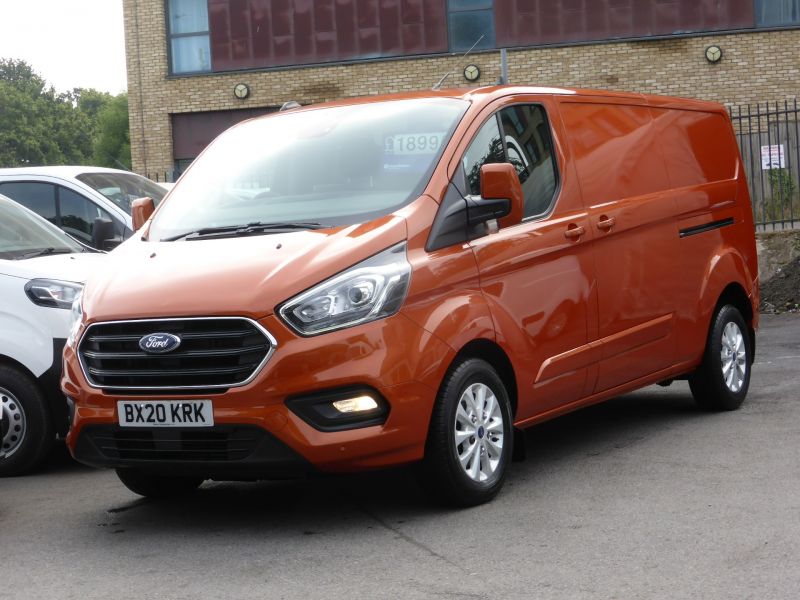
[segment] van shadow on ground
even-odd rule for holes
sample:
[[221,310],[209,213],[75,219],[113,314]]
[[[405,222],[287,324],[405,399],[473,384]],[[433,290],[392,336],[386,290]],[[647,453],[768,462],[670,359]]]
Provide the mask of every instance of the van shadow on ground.
[[[150,531],[155,535],[166,523],[174,531],[176,527],[187,532],[212,527],[217,530],[272,530],[288,526],[310,527],[311,535],[314,528],[336,528],[342,518],[378,521],[382,525],[380,514],[399,514],[414,518],[432,517],[451,510],[432,503],[416,483],[413,466],[397,469],[353,475],[326,476],[299,481],[241,483],[208,482],[195,494],[179,500],[156,502],[131,496],[131,501],[106,507],[107,515],[120,530]],[[687,390],[664,390],[649,388],[533,427],[524,432],[528,459],[513,464],[506,484],[536,485],[537,474],[565,461],[579,461],[615,450],[619,451],[666,428],[674,428],[709,415],[696,408]]]

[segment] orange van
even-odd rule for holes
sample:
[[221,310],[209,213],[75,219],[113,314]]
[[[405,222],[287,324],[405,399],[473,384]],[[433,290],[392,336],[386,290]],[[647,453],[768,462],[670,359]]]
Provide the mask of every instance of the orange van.
[[748,390],[758,322],[758,273],[750,199],[732,126],[723,106],[699,101],[595,91],[503,86],[355,99],[288,110],[242,123],[224,133],[198,158],[155,212],[149,199],[135,202],[136,234],[109,255],[105,270],[91,278],[73,308],[74,324],[65,350],[62,386],[72,405],[68,446],[76,459],[91,466],[115,468],[122,482],[138,495],[163,496],[193,491],[204,479],[247,480],[295,476],[315,472],[345,472],[419,462],[421,478],[437,497],[461,506],[489,501],[504,483],[518,429],[653,383],[688,377],[694,399],[704,408],[728,410],[739,408]]

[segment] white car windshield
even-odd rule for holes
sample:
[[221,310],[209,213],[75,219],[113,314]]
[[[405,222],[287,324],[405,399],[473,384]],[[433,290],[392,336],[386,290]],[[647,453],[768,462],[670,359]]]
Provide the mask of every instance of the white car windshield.
[[151,240],[175,239],[191,232],[205,233],[212,229],[244,227],[255,224],[321,227],[361,223],[390,213],[418,197],[427,184],[444,148],[468,106],[466,101],[448,98],[399,100],[283,113],[246,122],[230,129],[211,144],[183,176],[154,218],[149,234]]
[[76,176],[77,179],[96,190],[130,215],[132,202],[140,197],[151,197],[156,205],[162,200],[167,190],[146,178],[133,173],[95,172],[97,173],[82,173]]
[[40,217],[4,196],[0,196],[0,259],[25,259],[48,254],[53,254],[85,252],[86,248]]

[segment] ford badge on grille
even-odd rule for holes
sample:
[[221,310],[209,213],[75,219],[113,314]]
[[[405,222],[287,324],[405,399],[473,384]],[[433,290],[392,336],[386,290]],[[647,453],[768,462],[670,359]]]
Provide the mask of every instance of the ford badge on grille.
[[181,338],[175,335],[167,333],[153,333],[142,337],[139,341],[139,347],[145,352],[153,354],[158,354],[170,352],[178,348],[181,343]]

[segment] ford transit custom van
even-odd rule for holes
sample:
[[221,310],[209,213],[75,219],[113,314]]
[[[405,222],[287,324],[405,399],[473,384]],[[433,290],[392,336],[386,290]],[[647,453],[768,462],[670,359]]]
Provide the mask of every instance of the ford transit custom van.
[[144,496],[165,496],[192,491],[206,479],[244,480],[363,470],[416,462],[426,487],[452,505],[474,505],[491,499],[503,485],[519,429],[653,383],[688,377],[695,401],[705,409],[734,410],[744,401],[749,385],[758,321],[758,276],[750,200],[731,122],[722,106],[706,102],[608,92],[504,86],[353,99],[284,111],[236,125],[210,144],[157,209],[145,198],[133,203],[136,233],[112,254],[106,272],[89,280],[73,311],[75,318],[65,350],[62,387],[74,404],[68,446],[79,462],[116,469],[124,485]]

